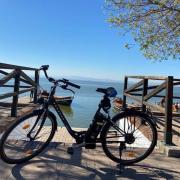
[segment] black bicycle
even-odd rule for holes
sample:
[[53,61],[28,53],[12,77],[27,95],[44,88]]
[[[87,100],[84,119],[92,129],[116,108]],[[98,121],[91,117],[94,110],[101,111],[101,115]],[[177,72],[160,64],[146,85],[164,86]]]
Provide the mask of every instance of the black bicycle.
[[[103,94],[103,97],[99,104],[98,109],[87,131],[82,131],[78,132],[73,130],[69,124],[57,103],[54,97],[54,95],[58,86],[66,90],[71,90],[70,87],[79,88],[81,87],[65,79],[56,80],[47,76],[48,65],[45,65],[40,68],[44,71],[46,78],[53,84],[47,98],[40,97],[38,101],[40,105],[39,108],[24,116],[15,122],[6,130],[1,139],[0,144],[0,155],[3,161],[12,164],[16,164],[23,163],[31,159],[43,151],[48,145],[52,139],[57,129],[57,121],[56,117],[49,109],[50,105],[53,106],[63,123],[70,135],[76,140],[77,146],[83,146],[88,149],[95,149],[97,143],[101,143],[105,154],[112,160],[123,165],[128,165],[139,162],[147,157],[153,150],[157,141],[157,135],[156,124],[152,116],[137,109],[123,109],[111,119],[109,112],[111,105],[110,98],[116,96],[117,94],[116,90],[112,87],[106,88],[108,89],[98,88],[96,91]],[[68,148],[68,153],[73,153],[74,147]]]

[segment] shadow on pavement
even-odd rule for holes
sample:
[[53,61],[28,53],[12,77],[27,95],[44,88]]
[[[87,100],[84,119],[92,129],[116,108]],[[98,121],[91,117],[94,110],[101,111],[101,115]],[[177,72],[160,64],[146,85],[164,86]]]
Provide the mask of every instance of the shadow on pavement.
[[142,164],[137,164],[132,166],[122,167],[121,172],[118,165],[108,166],[108,162],[106,163],[102,160],[97,162],[92,160],[94,155],[84,156],[90,152],[83,153],[81,148],[77,151],[71,156],[66,153],[65,148],[56,148],[56,151],[49,149],[45,151],[35,159],[23,164],[12,167],[11,175],[12,179],[24,180],[29,178],[32,179],[64,179],[101,179],[105,180],[126,179],[139,179],[143,180],[154,179],[174,179],[174,176],[178,177],[179,172],[174,170],[165,169],[154,166],[156,165]]

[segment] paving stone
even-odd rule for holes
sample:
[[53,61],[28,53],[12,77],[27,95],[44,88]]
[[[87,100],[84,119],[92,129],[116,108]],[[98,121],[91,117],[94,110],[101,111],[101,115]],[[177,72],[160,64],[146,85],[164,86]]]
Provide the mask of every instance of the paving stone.
[[[24,164],[18,165],[9,165],[5,163],[0,160],[0,180],[14,180],[16,179],[21,180],[25,179],[36,180],[40,179],[47,180],[55,179],[60,180],[84,180],[100,180],[131,179],[139,180],[158,179],[180,179],[180,164],[179,158],[174,158],[165,156],[156,149],[150,156],[143,161],[132,166],[122,167],[121,168],[114,162],[109,159],[104,153],[100,145],[99,144],[95,150],[90,150],[82,148],[76,149],[73,155],[67,154],[67,147],[71,145],[74,142],[70,142],[71,138],[66,136],[70,135],[62,128],[61,130],[59,127],[58,135],[46,150],[36,157],[30,161]],[[66,139],[68,139],[68,143],[58,142],[58,137],[61,137],[61,135]]]

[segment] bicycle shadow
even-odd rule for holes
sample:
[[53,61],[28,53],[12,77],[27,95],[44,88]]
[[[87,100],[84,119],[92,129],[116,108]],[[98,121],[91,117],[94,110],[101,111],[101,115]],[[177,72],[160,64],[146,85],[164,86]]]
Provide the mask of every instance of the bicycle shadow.
[[[11,173],[11,177],[19,180],[30,179],[39,179],[37,178],[44,179],[92,179],[115,180],[120,178],[139,179],[143,180],[160,178],[169,179],[174,179],[173,173],[178,176],[178,172],[171,170],[160,168],[150,165],[139,164],[122,168],[121,173],[119,167],[115,164],[111,165],[105,160],[101,158],[102,153],[98,150],[98,155],[100,158],[95,161],[93,154],[93,150],[85,152],[81,149],[77,150],[72,156],[66,153],[66,148],[58,147],[54,149],[49,148],[44,151],[39,157],[28,162],[20,165],[16,165],[12,168]],[[104,158],[106,156],[103,154]]]

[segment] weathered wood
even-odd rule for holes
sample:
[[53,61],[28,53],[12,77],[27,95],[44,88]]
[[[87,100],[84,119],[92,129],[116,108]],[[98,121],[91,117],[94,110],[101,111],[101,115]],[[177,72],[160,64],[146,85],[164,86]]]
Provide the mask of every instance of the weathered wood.
[[2,63],[0,63],[0,69],[15,69],[28,70],[39,70],[37,68],[33,68],[21,66],[14,65]]
[[124,93],[124,96],[126,96],[135,100],[139,102],[140,103],[142,103],[142,99],[138,98],[135,96],[131,95],[127,93]]
[[166,96],[166,105],[165,110],[166,108],[165,115],[165,134],[164,138],[165,138],[164,140],[166,144],[172,144],[172,107],[173,99],[172,101],[173,95],[173,78],[172,76],[168,76],[167,81]]
[[180,81],[180,79],[175,78],[175,79],[172,80],[174,81]]
[[147,94],[144,98],[145,102],[146,101],[148,100],[156,94],[157,94],[163,90],[164,90],[166,86],[166,82],[163,83],[156,88],[151,92]]
[[24,90],[22,90],[18,92],[7,93],[0,95],[0,100],[3,99],[10,97],[15,96],[18,94],[22,94],[28,92],[35,89],[33,88],[35,87],[32,87]]
[[35,83],[36,85],[34,91],[34,103],[38,102],[37,101],[38,92],[39,80],[39,71],[35,71]]
[[180,85],[180,82],[174,82],[173,85]]
[[[172,116],[177,114],[174,112],[175,113],[172,112],[173,98],[178,99],[180,99],[180,97],[178,96],[173,96],[173,86],[178,85],[180,85],[180,79],[173,79],[173,77],[171,76],[164,78],[166,77],[147,76],[126,76],[125,79],[128,80],[128,78],[142,79],[155,80],[162,80],[166,81],[159,85],[151,86],[144,88],[145,85],[146,87],[146,82],[144,82],[144,84],[143,88],[136,88],[137,84],[134,85],[128,89],[124,89],[124,97],[126,97],[126,96],[140,103],[145,110],[145,106],[148,106],[154,110],[155,109],[165,114],[165,128],[164,132],[165,132],[164,138],[164,142],[167,144],[171,144],[172,142]],[[149,102],[146,101],[153,97],[166,97],[165,104],[165,108],[153,104]],[[164,90],[165,88],[166,90],[166,96],[162,95],[158,95],[158,93]],[[148,94],[148,90],[151,90],[150,89],[154,89],[149,93]],[[138,96],[142,96],[142,102],[141,100]],[[141,84],[141,80],[139,83]],[[126,81],[126,85],[127,87],[127,83]],[[142,91],[142,93],[139,92]]]
[[[32,85],[31,83],[26,80],[22,78],[20,78],[20,82],[21,81],[27,84]],[[0,70],[0,73],[4,75],[7,75],[10,74],[2,70]]]
[[146,109],[146,105],[144,104],[143,103],[144,99],[145,101],[145,96],[147,95],[148,81],[148,79],[144,79],[143,82],[143,86],[142,99],[142,109],[145,113]]
[[143,79],[156,80],[165,80],[166,78],[167,77],[159,76],[124,76],[126,77],[136,79]]
[[21,76],[31,84],[31,85],[36,86],[36,83],[28,76],[22,71],[21,72]]
[[[127,89],[128,79],[126,76],[124,79],[124,93],[125,91]],[[123,97],[123,108],[126,108],[126,95],[124,94]]]
[[[143,88],[135,88],[137,89],[132,89],[131,92],[143,91]],[[147,89],[148,90],[154,89],[158,87],[157,85],[155,86],[148,86]]]
[[[12,87],[14,88],[14,92],[7,93],[3,94],[0,95],[0,100],[3,99],[10,97],[14,97],[11,99],[13,99],[11,109],[11,116],[16,116],[17,112],[18,97],[20,93],[21,94],[36,89],[36,92],[34,98],[37,99],[37,85],[34,80],[32,80],[29,76],[25,74],[22,70],[32,70],[37,72],[40,71],[36,68],[32,68],[21,66],[14,65],[2,63],[0,63],[0,73],[6,76],[0,80],[0,87]],[[15,78],[14,85],[10,85],[4,84],[13,78]],[[10,73],[8,72],[6,72],[2,69],[14,69],[14,71]],[[35,76],[36,83],[37,81],[39,85],[39,76],[38,76],[36,78]],[[20,85],[20,82],[24,82],[25,83],[29,85]],[[27,88],[23,90],[21,90],[19,89],[22,88]]]
[[143,101],[143,105],[144,104],[149,107],[155,110],[157,110],[163,113],[165,113],[165,108],[161,107],[162,106],[155,105],[149,102],[145,101]]
[[132,90],[142,85],[143,85],[144,81],[145,80],[142,80],[137,83],[133,85],[124,91],[127,93],[127,92],[131,92],[131,90]]
[[[142,94],[138,93],[127,93],[134,96],[142,96]],[[162,95],[154,95],[151,97],[155,97],[162,98],[166,96]],[[173,99],[180,99],[180,97],[178,96],[173,96]]]
[[16,117],[17,113],[17,109],[18,99],[19,88],[20,82],[20,76],[21,72],[18,68],[16,71],[15,69],[16,74],[15,77],[14,88],[14,92],[18,92],[17,93],[14,97],[13,95],[13,98],[11,110],[11,115],[12,117]]
[[8,73],[0,69],[0,73],[4,75],[7,75]]
[[[31,88],[33,86],[26,86],[20,85],[19,88]],[[2,85],[2,87],[14,87],[14,85]]]
[[14,77],[16,73],[16,71],[12,71],[12,72],[8,74],[4,77],[1,79],[0,80],[0,87],[10,80],[10,79]]

